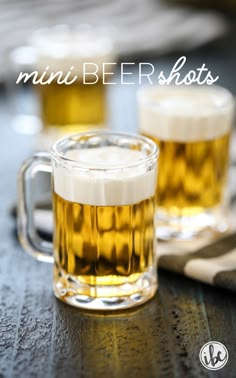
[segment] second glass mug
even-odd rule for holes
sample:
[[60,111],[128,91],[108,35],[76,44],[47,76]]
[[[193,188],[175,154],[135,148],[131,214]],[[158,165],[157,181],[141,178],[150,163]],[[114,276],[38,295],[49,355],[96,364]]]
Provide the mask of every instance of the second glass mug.
[[[36,154],[24,162],[19,173],[18,226],[19,239],[27,252],[41,261],[54,262],[54,273],[53,286],[56,297],[69,304],[81,308],[97,310],[110,310],[128,308],[141,304],[153,297],[157,289],[157,261],[155,247],[155,197],[158,149],[155,143],[148,138],[133,134],[96,131],[96,132],[82,133],[65,138],[55,143],[51,149],[51,154],[43,153]],[[33,220],[33,207],[30,201],[30,183],[38,171],[52,172],[52,184],[54,227],[53,245],[38,237]]]
[[216,85],[208,86],[157,86],[142,88],[139,93],[139,104],[140,132],[157,143],[160,150],[160,157],[159,164],[161,168],[158,178],[157,191],[157,237],[164,240],[197,240],[202,241],[221,236],[225,232],[229,231],[230,227],[228,212],[229,206],[228,175],[230,136],[234,120],[235,102],[231,93],[224,88]]

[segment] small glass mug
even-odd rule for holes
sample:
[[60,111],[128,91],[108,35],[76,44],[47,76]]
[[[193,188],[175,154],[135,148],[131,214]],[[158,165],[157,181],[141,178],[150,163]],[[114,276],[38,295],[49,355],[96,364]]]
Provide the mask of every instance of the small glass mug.
[[[110,74],[115,72],[116,55],[113,37],[114,29],[89,25],[79,25],[74,27],[67,25],[57,25],[57,26],[39,29],[32,34],[28,46],[23,46],[13,50],[10,54],[9,61],[12,71],[8,81],[9,95],[9,102],[11,110],[13,127],[19,132],[31,134],[41,130],[39,144],[46,148],[60,138],[69,134],[94,130],[100,128],[106,128],[109,122],[108,86]],[[20,73],[32,75],[27,79],[24,74],[23,78]],[[36,84],[32,84],[32,80],[36,80]]]
[[156,142],[160,149],[160,162],[161,170],[158,176],[157,195],[158,216],[157,227],[157,236],[161,239],[176,239],[180,240],[198,238],[210,238],[228,230],[229,225],[227,213],[229,206],[229,197],[227,181],[228,171],[230,135],[233,123],[235,107],[234,99],[230,92],[224,88],[215,85],[211,86],[201,86],[160,86],[148,87],[139,91],[139,129],[141,133]]
[[[97,310],[110,310],[128,308],[141,304],[153,297],[157,289],[157,261],[155,247],[155,198],[158,148],[155,143],[148,138],[133,134],[96,131],[72,135],[55,143],[51,149],[51,154],[43,153],[36,154],[24,162],[19,173],[18,228],[19,239],[27,252],[41,261],[54,262],[54,275],[53,286],[56,297],[69,304],[81,308]],[[54,226],[53,245],[40,238],[35,229],[30,192],[30,183],[38,171],[52,172],[52,187]]]

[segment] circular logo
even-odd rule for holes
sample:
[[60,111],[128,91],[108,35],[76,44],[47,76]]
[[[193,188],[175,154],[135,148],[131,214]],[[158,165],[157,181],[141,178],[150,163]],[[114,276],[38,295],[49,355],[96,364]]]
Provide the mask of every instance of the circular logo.
[[218,370],[224,367],[226,364],[228,360],[228,356],[229,356],[227,348],[221,343],[217,341],[211,341],[205,344],[204,344],[200,351],[199,356],[200,361],[203,366],[207,369],[212,370]]

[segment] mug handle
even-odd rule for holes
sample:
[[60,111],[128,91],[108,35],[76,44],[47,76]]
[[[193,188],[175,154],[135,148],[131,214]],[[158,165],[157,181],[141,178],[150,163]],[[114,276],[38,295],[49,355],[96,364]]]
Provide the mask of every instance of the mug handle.
[[33,211],[34,210],[31,195],[31,188],[33,179],[38,172],[46,172],[51,173],[52,171],[51,158],[49,153],[36,153],[31,157],[24,161],[19,171],[18,178],[18,197],[17,220],[17,228],[19,240],[26,251],[32,256],[40,261],[52,263],[54,260],[53,255],[53,244],[41,238],[36,230],[34,222]]

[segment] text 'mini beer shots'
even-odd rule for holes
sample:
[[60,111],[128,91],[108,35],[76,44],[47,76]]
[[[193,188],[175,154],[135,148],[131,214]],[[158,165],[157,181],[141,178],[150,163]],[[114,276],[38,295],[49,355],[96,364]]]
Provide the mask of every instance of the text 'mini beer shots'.
[[229,150],[230,135],[234,117],[234,99],[230,92],[220,86],[182,86],[148,87],[139,91],[139,129],[141,133],[153,139],[160,148],[159,171],[157,190],[158,218],[157,234],[161,239],[190,239],[195,236],[212,235],[216,232],[225,232],[229,227],[227,218],[228,200],[227,180],[228,176]]

